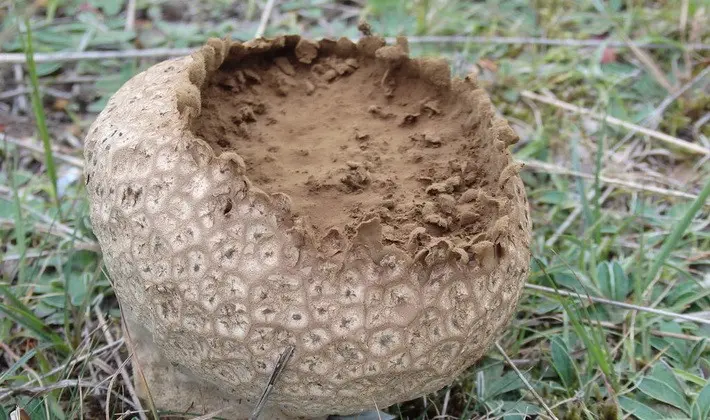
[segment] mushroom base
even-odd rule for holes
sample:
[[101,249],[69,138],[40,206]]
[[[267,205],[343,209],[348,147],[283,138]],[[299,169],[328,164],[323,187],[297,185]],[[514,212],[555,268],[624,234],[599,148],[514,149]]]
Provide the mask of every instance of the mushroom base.
[[[158,409],[169,409],[171,414],[180,415],[188,414],[201,415],[212,413],[222,418],[237,419],[250,418],[254,405],[248,401],[224,395],[218,387],[207,382],[195,380],[194,376],[183,372],[163,356],[159,348],[153,345],[153,335],[138,323],[130,321],[128,316],[125,316],[124,335],[132,354],[135,369],[134,384],[137,396],[147,405],[151,400]],[[288,420],[299,418],[287,415],[277,408],[267,406],[261,413],[261,419]],[[313,420],[324,420],[326,417],[314,417]]]

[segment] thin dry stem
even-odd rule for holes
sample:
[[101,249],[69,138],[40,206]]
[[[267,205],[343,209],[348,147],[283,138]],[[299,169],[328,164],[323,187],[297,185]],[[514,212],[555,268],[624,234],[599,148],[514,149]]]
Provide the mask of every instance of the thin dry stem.
[[133,30],[135,25],[136,5],[136,0],[129,0],[126,9],[126,20],[124,28],[125,31],[129,32]]
[[[113,358],[119,367],[120,374],[123,380],[125,386],[131,398],[135,408],[139,411],[140,420],[147,420],[147,418],[143,412],[143,408],[139,398],[138,398],[130,378],[126,370],[123,362],[117,353],[113,353]],[[94,311],[101,326],[105,338],[108,343],[113,343],[115,341],[109,329],[104,316],[99,307],[95,305]]]
[[591,110],[568,103],[555,98],[537,94],[527,90],[523,90],[521,95],[562,109],[603,121],[611,125],[619,126],[632,131],[643,134],[655,139],[686,151],[703,155],[710,155],[710,149],[688,142],[661,132],[653,130],[610,116],[599,114]]
[[498,341],[496,341],[495,345],[500,354],[503,356],[506,362],[515,372],[534,397],[541,405],[550,417],[555,420],[558,420],[556,416],[542,398],[535,390],[517,367],[505,352],[505,351]]
[[276,2],[275,0],[267,0],[267,2],[262,13],[259,25],[255,34],[255,38],[261,38],[264,34],[273,10],[274,6]]
[[629,42],[628,46],[637,58],[647,69],[658,83],[671,94],[677,89],[670,83],[668,79],[652,58],[644,51]]
[[[42,146],[38,144],[34,144],[27,141],[8,136],[3,136],[3,140],[9,143],[17,146],[43,155],[44,151]],[[79,168],[84,168],[84,163],[82,159],[67,155],[53,148],[53,155],[57,160],[62,161],[69,164]]]
[[[641,191],[652,193],[664,196],[691,199],[697,199],[696,195],[688,193],[649,185],[645,185],[634,182],[603,176],[600,176],[600,182],[607,184],[612,185],[626,189]],[[522,169],[530,169],[540,171],[547,173],[552,173],[583,178],[593,180],[595,175],[576,171],[556,165],[536,160],[518,160],[525,165]],[[710,204],[706,202],[706,206]]]
[[[573,39],[556,39],[525,37],[494,37],[472,36],[413,36],[407,38],[410,44],[446,43],[451,44],[491,44],[514,45],[540,45],[578,47],[598,47],[603,44],[613,47],[621,48],[631,45],[646,49],[678,49],[677,45],[652,43],[613,41],[589,39],[585,40]],[[36,53],[34,58],[36,63],[53,62],[70,62],[87,60],[129,59],[138,58],[160,58],[186,56],[196,51],[198,48],[155,48],[153,49],[142,49],[107,51]],[[25,62],[25,56],[21,53],[2,53],[0,57],[0,64],[20,64]],[[710,50],[710,44],[696,43],[684,45],[685,49],[692,51],[703,51]],[[388,43],[396,42],[395,38],[390,37],[386,39]],[[352,39],[357,42],[357,37]]]
[[581,296],[579,293],[562,290],[556,290],[552,288],[526,283],[525,287],[532,290],[555,294],[562,296],[579,298],[581,300],[588,300],[593,302],[606,304],[626,309],[650,313],[668,318],[693,322],[706,325],[710,325],[710,319],[706,319],[659,309],[617,301],[609,299],[585,295]]
[[37,386],[30,386],[26,384],[10,389],[6,388],[0,388],[0,402],[7,398],[18,395],[29,395],[35,397],[45,394],[54,390],[60,389],[81,387],[88,388],[100,388],[99,384],[89,382],[85,382],[80,379],[63,379],[49,384]]

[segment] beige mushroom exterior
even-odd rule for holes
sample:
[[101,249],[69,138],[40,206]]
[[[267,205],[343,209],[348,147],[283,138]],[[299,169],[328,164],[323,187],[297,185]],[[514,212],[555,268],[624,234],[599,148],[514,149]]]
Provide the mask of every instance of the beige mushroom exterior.
[[[474,244],[479,260],[471,259],[444,238],[433,238],[425,250],[414,255],[396,247],[381,245],[377,219],[362,224],[363,240],[356,238],[339,260],[325,258],[290,215],[288,197],[281,194],[268,195],[251,182],[240,157],[233,152],[218,156],[188,128],[191,120],[200,114],[200,88],[228,55],[260,46],[211,40],[198,54],[162,62],[135,76],[115,94],[90,129],[85,143],[86,183],[91,205],[91,220],[128,327],[127,332],[154,399],[160,408],[203,413],[230,406],[229,416],[246,416],[261,393],[279,355],[289,343],[297,348],[269,401],[269,418],[353,413],[417,397],[445,386],[487,351],[514,313],[529,266],[530,223],[523,185],[507,150],[500,150],[508,163],[500,178],[500,188],[510,201],[508,217]],[[468,96],[482,118],[493,118],[492,107],[480,88]],[[492,142],[511,129],[489,120]],[[494,256],[497,241],[503,242],[506,253]],[[135,379],[145,397],[144,383]],[[292,46],[297,36],[284,41]]]

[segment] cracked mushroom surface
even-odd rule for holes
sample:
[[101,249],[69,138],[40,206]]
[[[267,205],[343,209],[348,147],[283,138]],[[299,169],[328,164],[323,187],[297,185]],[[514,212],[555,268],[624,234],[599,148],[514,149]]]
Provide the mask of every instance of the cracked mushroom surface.
[[[262,392],[281,352],[290,344],[296,349],[269,399],[267,418],[312,417],[353,413],[410,399],[443,387],[482,356],[512,318],[528,271],[531,227],[525,190],[508,147],[518,140],[512,128],[496,114],[486,93],[471,78],[451,80],[449,66],[440,58],[409,59],[406,38],[389,47],[381,37],[365,36],[356,44],[347,39],[312,41],[294,35],[243,43],[212,39],[194,55],[162,62],[130,79],[111,99],[90,129],[85,143],[86,183],[91,205],[91,220],[126,321],[126,328],[152,396],[159,407],[203,413],[228,406],[232,417],[246,417]],[[146,383],[136,380],[140,392],[147,396]]]

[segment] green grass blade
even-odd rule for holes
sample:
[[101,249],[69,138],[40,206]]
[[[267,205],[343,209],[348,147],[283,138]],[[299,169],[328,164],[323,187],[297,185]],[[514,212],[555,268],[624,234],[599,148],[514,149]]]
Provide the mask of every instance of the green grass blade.
[[708,179],[704,187],[693,202],[680,221],[674,227],[670,234],[665,240],[658,255],[654,260],[652,265],[647,274],[644,289],[650,285],[655,278],[673,250],[681,239],[696,214],[703,206],[710,195],[710,179]]
[[4,295],[7,303],[0,303],[0,313],[4,313],[6,316],[34,333],[37,337],[45,342],[53,344],[58,352],[65,356],[69,355],[71,350],[65,341],[57,334],[47,329],[45,323],[40,319],[16,297],[8,287],[4,285],[0,285],[0,294]]
[[32,39],[31,24],[29,19],[25,19],[26,32],[26,39],[20,37],[23,41],[23,48],[26,56],[27,68],[30,78],[31,91],[30,93],[33,111],[39,135],[43,144],[46,170],[50,179],[53,197],[60,218],[61,220],[61,210],[58,193],[56,169],[51,145],[40,93],[36,65],[34,59],[34,55]]
[[[596,225],[593,232],[593,238],[596,246],[598,247],[601,243],[601,226],[597,223],[601,218],[601,182],[600,180],[602,168],[602,160],[604,152],[604,144],[606,140],[606,134],[597,139],[596,143],[597,145],[596,152],[594,176],[593,217]],[[601,258],[601,256],[595,253],[595,257]],[[603,130],[607,130],[605,126]]]
[[[596,330],[592,327],[591,332],[582,324],[580,313],[569,305],[568,299],[556,293],[555,297],[568,315],[574,329],[577,335],[582,341],[591,358],[609,380],[612,386],[615,390],[619,389],[617,377],[611,365],[608,351],[605,346],[605,343],[599,335],[604,333]],[[558,286],[555,280],[547,271],[542,262],[537,257],[533,257],[543,273],[551,283],[557,292]],[[597,325],[591,321],[592,319],[589,313],[583,307],[582,311],[584,316],[588,320],[590,325]]]
[[[10,165],[8,169],[8,176],[13,197],[14,221],[15,224],[14,229],[15,230],[16,250],[20,257],[18,261],[17,284],[23,284],[25,281],[25,257],[27,249],[27,239],[22,208],[22,204],[18,189],[17,182],[15,176],[15,170],[14,165]],[[16,157],[13,161],[13,163],[17,161]],[[6,149],[6,156],[8,155]]]
[[32,348],[34,349],[29,350],[4,372],[0,376],[0,385],[2,385],[8,377],[12,376],[20,367],[28,362],[34,356],[37,351],[37,348]]

